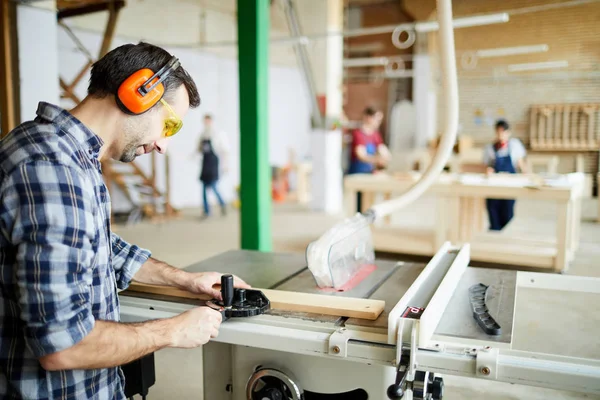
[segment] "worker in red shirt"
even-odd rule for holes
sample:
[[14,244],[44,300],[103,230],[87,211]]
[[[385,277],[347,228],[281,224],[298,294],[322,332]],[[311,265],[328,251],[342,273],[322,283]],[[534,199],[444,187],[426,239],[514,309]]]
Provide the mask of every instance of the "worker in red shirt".
[[[362,124],[360,128],[353,131],[352,133],[350,163],[348,174],[370,174],[379,169],[385,168],[390,158],[390,153],[387,147],[383,142],[379,129],[383,117],[382,113],[368,106],[363,112]],[[361,213],[362,207],[362,192],[357,192],[357,211]]]

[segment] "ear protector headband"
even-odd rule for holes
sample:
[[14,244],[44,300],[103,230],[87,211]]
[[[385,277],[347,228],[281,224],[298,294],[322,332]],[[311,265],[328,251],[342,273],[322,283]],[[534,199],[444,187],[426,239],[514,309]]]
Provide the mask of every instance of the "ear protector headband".
[[137,115],[144,113],[153,107],[163,97],[165,89],[163,83],[168,76],[180,66],[180,62],[176,57],[172,57],[168,63],[155,73],[151,70],[147,68],[138,70],[131,75],[119,86],[116,98],[118,104],[122,111],[128,114]]

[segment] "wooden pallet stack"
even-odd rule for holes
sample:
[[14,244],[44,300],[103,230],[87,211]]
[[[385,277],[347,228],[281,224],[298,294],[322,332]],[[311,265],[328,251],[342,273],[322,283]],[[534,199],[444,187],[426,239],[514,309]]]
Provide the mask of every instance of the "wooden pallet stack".
[[600,126],[598,119],[600,112],[600,103],[583,103],[581,104],[560,104],[532,105],[530,113],[530,143],[531,149],[538,151],[598,151],[600,147]]

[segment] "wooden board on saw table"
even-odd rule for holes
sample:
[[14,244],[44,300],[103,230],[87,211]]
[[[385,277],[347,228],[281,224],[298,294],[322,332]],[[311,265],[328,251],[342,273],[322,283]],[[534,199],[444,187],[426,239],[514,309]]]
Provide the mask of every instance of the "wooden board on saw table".
[[[385,307],[385,301],[357,298],[342,297],[286,291],[267,289],[262,289],[252,288],[256,290],[261,290],[270,301],[272,309],[330,315],[342,317],[347,317],[370,320],[376,320],[383,311]],[[150,285],[132,282],[126,292],[134,292],[151,293],[175,297],[208,300],[210,299],[205,295],[195,294],[169,286]]]

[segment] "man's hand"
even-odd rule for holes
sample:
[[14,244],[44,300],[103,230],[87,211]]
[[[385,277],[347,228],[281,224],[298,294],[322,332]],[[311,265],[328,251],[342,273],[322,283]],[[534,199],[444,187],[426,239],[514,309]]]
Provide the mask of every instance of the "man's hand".
[[495,172],[494,168],[490,167],[487,167],[486,169],[486,173],[487,175],[491,175],[495,173]]
[[[207,294],[218,300],[222,300],[220,290],[214,288],[215,285],[220,285],[222,273],[214,272],[200,272],[198,273],[187,273],[186,280],[185,289],[193,293],[203,294]],[[233,274],[234,282],[234,288],[250,289],[252,287],[238,277]]]
[[387,167],[389,160],[385,155],[377,155],[376,158],[376,163],[378,167],[383,168]]
[[41,356],[39,360],[43,368],[49,371],[105,368],[123,365],[150,353],[168,347],[193,348],[206,344],[210,339],[218,336],[222,316],[220,312],[208,307],[197,307],[171,318],[151,320],[139,323],[119,323],[111,321],[96,320],[93,329],[80,341],[76,344],[63,350]]
[[[138,282],[153,285],[162,285],[171,286],[197,294],[207,294],[214,298],[221,300],[220,291],[212,287],[220,284],[222,274],[217,272],[206,272],[192,273],[169,265],[151,257],[142,266],[134,276],[134,280]],[[234,287],[248,289],[252,287],[238,277],[234,275]]]
[[171,334],[171,347],[184,348],[194,348],[206,344],[210,339],[218,336],[220,325],[222,321],[222,316],[220,312],[209,307],[198,307],[187,311],[173,318],[174,322],[173,330]]

